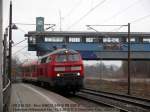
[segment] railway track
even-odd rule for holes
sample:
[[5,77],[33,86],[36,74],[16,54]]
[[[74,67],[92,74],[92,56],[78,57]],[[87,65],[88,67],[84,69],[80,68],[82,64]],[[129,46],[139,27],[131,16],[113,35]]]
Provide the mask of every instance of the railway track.
[[107,92],[99,91],[88,89],[82,89],[78,94],[77,92],[77,96],[88,100],[93,101],[97,103],[101,103],[106,105],[120,109],[121,111],[130,112],[150,112],[150,100],[136,97],[128,95],[124,95],[112,93]]

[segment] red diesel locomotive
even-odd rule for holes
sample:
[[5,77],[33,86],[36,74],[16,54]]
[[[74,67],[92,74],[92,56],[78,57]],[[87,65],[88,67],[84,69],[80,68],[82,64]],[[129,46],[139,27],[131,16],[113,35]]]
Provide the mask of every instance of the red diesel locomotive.
[[54,87],[57,87],[70,90],[71,91],[77,91],[83,86],[84,70],[82,59],[79,53],[76,51],[69,49],[59,49],[52,52],[39,58],[37,62],[33,62],[30,64],[23,65],[23,69],[22,72],[23,76],[23,80],[34,81],[42,83],[47,83]]

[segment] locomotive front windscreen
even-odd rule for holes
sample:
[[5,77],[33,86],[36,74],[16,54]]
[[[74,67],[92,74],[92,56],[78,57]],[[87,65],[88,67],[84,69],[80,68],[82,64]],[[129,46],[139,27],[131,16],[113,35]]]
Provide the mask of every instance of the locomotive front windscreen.
[[79,61],[80,59],[80,58],[79,54],[69,54],[68,56],[68,60],[71,61]]
[[56,62],[60,62],[73,61],[79,61],[80,59],[80,58],[79,54],[59,54],[61,55],[57,55],[56,60]]

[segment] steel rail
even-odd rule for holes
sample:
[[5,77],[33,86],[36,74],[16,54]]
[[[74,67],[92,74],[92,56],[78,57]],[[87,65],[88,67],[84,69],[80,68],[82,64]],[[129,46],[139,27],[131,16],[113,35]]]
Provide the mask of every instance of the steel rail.
[[[119,94],[110,92],[102,91],[95,90],[86,88],[85,88],[81,90],[86,90],[99,93],[106,95],[112,95],[113,98],[113,96],[116,97],[120,97],[125,98],[131,100],[137,100],[135,101],[143,104],[144,104],[144,106],[148,106],[146,107],[150,108],[150,99],[143,98],[139,97],[131,96],[132,95]],[[145,105],[146,103],[148,105]],[[136,102],[136,104],[137,104],[137,103]]]
[[135,97],[128,95],[115,94],[115,93],[104,92],[88,89],[83,89],[76,95],[79,97],[87,99],[93,101],[97,103],[101,103],[109,106],[117,108],[124,111],[131,112],[149,112],[150,110],[150,100],[146,99],[142,99],[142,98]]

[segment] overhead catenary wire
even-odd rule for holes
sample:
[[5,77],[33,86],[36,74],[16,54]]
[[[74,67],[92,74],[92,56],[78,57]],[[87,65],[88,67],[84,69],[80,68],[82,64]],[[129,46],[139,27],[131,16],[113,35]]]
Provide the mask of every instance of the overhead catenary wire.
[[[15,43],[12,47],[14,47],[19,44],[27,40],[29,38],[26,38],[24,39],[19,42]],[[18,29],[25,33],[27,33],[19,27],[17,27]]]
[[136,5],[137,2],[140,3],[138,2],[142,0],[136,0],[136,1],[132,3],[132,4],[121,10],[120,10],[110,17],[104,20],[103,21],[103,22],[107,22],[113,19],[113,18],[118,16],[122,14],[126,11],[131,8],[135,5]]
[[13,46],[16,47],[25,47],[27,45],[23,45],[21,46]]
[[28,62],[30,59],[30,61],[33,60],[30,56],[29,58],[29,55],[24,54],[26,53],[20,52],[19,56],[20,55],[24,55],[22,56],[26,57],[23,62],[22,64]]
[[21,42],[16,43],[11,47],[13,47],[27,40],[27,38],[24,38],[26,39],[19,41]]
[[139,21],[143,20],[149,17],[150,17],[150,14],[143,16],[132,21],[129,23],[135,23]]
[[25,33],[27,32],[19,27],[17,28],[24,33]]
[[18,50],[14,53],[12,54],[14,55],[18,53],[28,47],[29,46],[26,46]]
[[77,8],[78,7],[79,7],[82,2],[82,0],[80,0],[73,6],[75,7],[72,7],[70,11],[63,17],[64,19],[72,14]]
[[97,32],[100,32],[93,28],[95,26],[101,26],[105,27],[106,26],[107,27],[112,27],[113,26],[118,27],[113,29],[112,28],[111,33],[113,31],[117,31],[121,29],[123,27],[127,27],[129,25],[115,25],[112,24],[108,25],[86,25],[87,27]]
[[[12,24],[22,25],[33,26],[37,25],[36,24],[30,23],[16,23],[18,22]],[[52,29],[53,30],[52,28],[56,26],[56,24],[45,24],[43,25],[50,26],[44,30]],[[22,32],[26,33],[26,31],[22,30],[24,29],[19,28]]]
[[66,29],[69,29],[73,26],[77,24],[87,16],[92,12],[98,7],[102,5],[102,4],[106,2],[106,0],[104,0],[100,2],[92,8],[86,13],[76,21]]
[[[37,24],[29,23],[15,23],[13,24],[24,25],[34,25],[35,26]],[[54,24],[43,24],[46,25],[56,25]]]
[[107,27],[110,26],[119,26],[119,27],[112,30],[111,31],[111,32],[115,31],[119,31],[121,28],[129,26],[127,25],[116,25],[110,24],[112,25],[85,25],[92,30],[96,31],[94,32],[99,32],[100,33],[104,36],[107,37],[107,41],[109,38],[111,39],[112,42],[118,42],[116,40],[112,40],[113,39],[109,37],[111,36],[109,35],[112,33],[108,34],[100,32],[91,26],[104,26],[102,27],[107,26]]
[[104,24],[102,25],[85,25],[88,26],[128,26],[126,25],[115,25],[111,24],[107,25],[109,24],[105,25]]
[[60,27],[62,22],[61,23],[62,18],[64,22],[66,19],[67,18],[72,14],[73,14],[74,11],[79,7],[82,2],[82,0],[79,0],[71,9],[67,14],[62,17],[60,13],[60,12],[59,10],[60,20]]
[[27,53],[21,52],[21,54],[25,56],[26,57],[27,57],[32,60],[31,56],[32,58],[32,55]]
[[111,31],[114,31],[112,32],[117,31],[118,31],[124,26],[120,26],[120,27],[112,29]]

